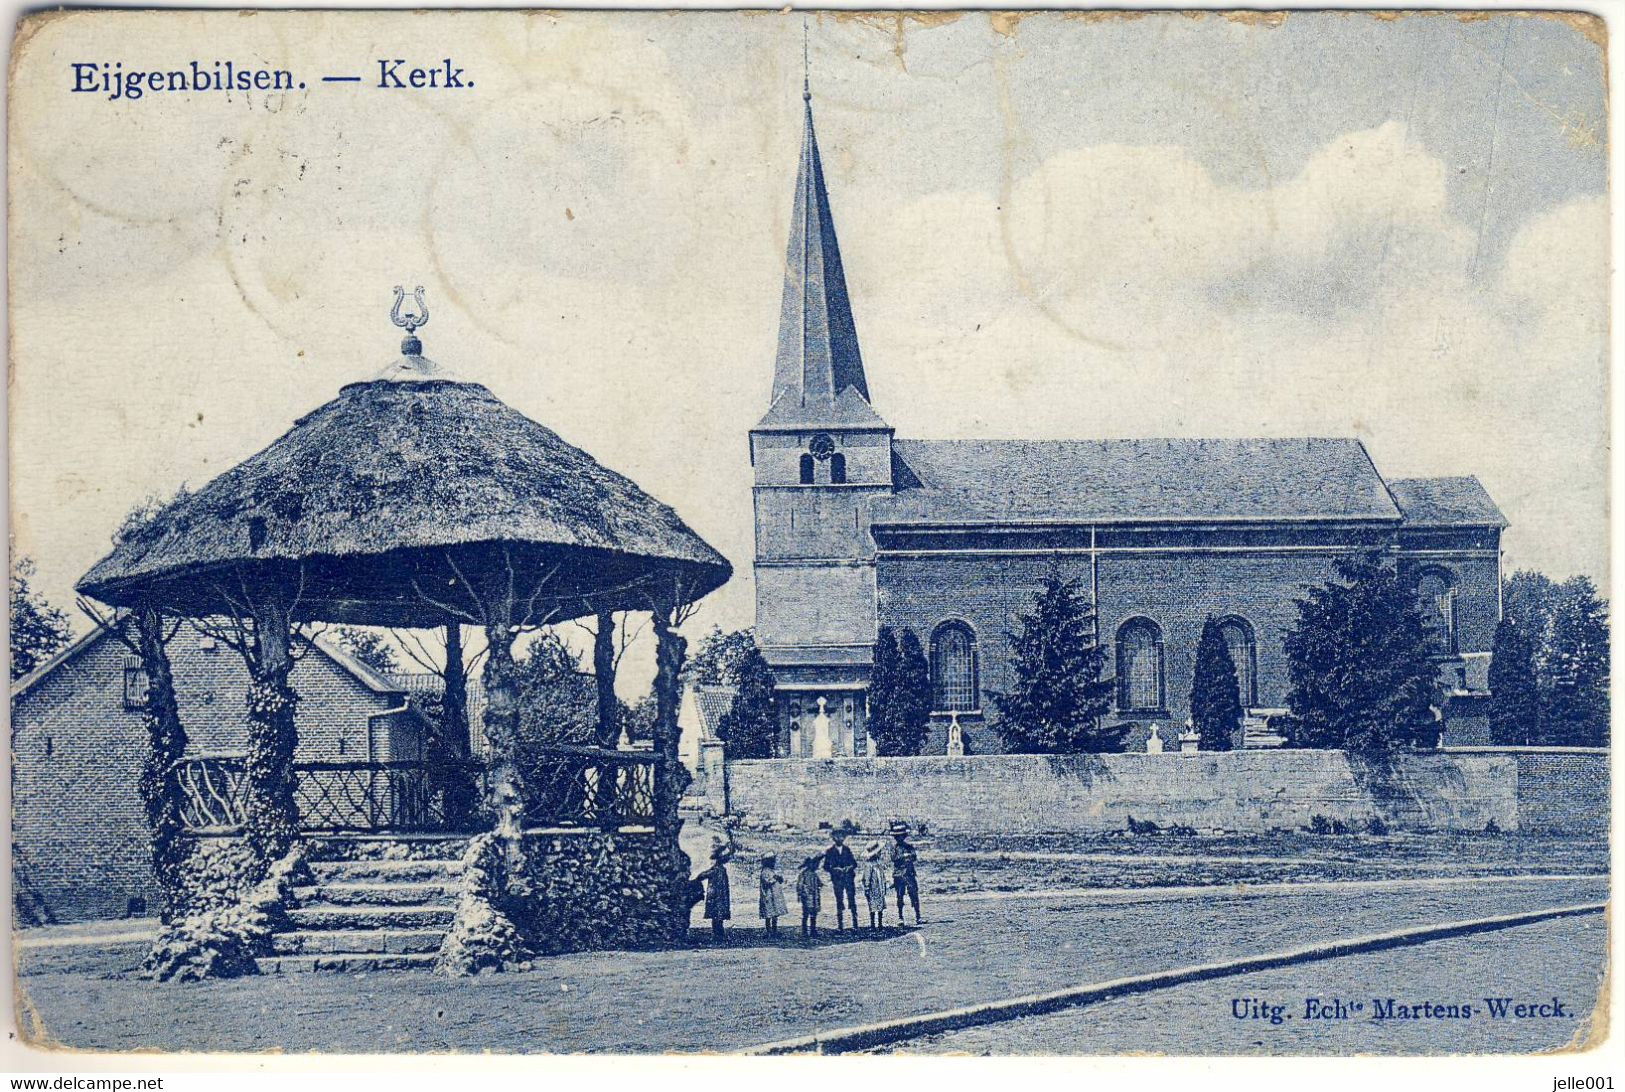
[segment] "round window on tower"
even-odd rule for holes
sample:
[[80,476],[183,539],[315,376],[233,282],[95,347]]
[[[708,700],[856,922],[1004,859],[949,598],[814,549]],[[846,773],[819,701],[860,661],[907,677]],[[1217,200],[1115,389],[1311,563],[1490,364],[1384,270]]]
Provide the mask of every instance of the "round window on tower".
[[835,447],[833,439],[827,434],[821,433],[813,437],[809,445],[809,451],[817,459],[821,461],[826,460],[833,454]]

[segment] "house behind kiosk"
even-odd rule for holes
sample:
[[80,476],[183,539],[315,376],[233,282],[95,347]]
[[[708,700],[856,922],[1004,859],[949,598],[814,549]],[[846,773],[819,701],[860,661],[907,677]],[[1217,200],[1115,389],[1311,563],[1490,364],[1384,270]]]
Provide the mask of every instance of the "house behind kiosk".
[[[103,629],[83,637],[12,686],[12,814],[14,905],[18,925],[79,921],[156,913],[160,896],[149,867],[149,837],[139,791],[141,768],[149,747],[143,713],[147,683],[138,658]],[[397,679],[387,679],[325,642],[315,641],[295,665],[290,682],[300,696],[297,762],[414,762],[426,759],[431,727]],[[188,755],[240,754],[246,749],[248,676],[241,657],[232,649],[183,625],[169,645],[181,718],[188,734]]]

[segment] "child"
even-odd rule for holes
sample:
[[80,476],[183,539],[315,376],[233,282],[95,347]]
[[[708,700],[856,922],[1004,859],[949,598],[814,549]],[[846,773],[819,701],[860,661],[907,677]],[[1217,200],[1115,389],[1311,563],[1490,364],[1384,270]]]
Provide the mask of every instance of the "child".
[[893,887],[895,892],[900,925],[904,924],[904,899],[906,894],[912,903],[917,925],[921,924],[919,892],[917,874],[917,849],[906,840],[911,830],[907,823],[894,822],[889,830],[895,840],[891,853]]
[[862,869],[862,885],[869,911],[871,929],[882,929],[887,893],[887,882],[882,858],[883,846],[877,841],[869,844],[864,853],[864,861]]
[[797,885],[797,892],[802,912],[802,937],[817,937],[817,918],[821,902],[821,879],[818,872],[821,857],[814,855],[805,859],[798,874]]
[[711,855],[712,865],[694,879],[705,884],[704,914],[711,922],[713,938],[718,941],[724,940],[724,922],[731,917],[731,897],[729,880],[726,864],[733,854],[732,847],[718,839],[714,843]]
[[776,855],[769,854],[762,857],[759,878],[759,912],[765,923],[765,931],[768,936],[778,936],[778,919],[788,911],[782,889],[784,878],[777,870]]

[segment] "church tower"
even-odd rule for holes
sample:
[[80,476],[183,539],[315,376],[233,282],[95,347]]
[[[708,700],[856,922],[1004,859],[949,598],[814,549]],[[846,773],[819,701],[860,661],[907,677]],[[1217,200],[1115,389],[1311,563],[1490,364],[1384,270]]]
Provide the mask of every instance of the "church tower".
[[780,753],[813,754],[815,722],[822,707],[827,716],[834,754],[865,753],[864,696],[876,632],[876,598],[873,547],[868,524],[869,500],[892,491],[892,429],[872,408],[822,168],[809,93],[804,89],[804,131],[785,263],[783,296],[770,407],[749,436],[754,475],[756,636],[776,675],[780,697]]

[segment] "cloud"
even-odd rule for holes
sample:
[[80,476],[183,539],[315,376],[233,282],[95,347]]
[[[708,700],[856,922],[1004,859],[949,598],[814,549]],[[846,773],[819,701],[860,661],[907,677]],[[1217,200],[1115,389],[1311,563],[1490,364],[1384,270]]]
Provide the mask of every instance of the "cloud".
[[1478,473],[1515,522],[1507,540],[1513,563],[1606,574],[1605,480],[1606,206],[1602,197],[1578,199],[1528,221],[1495,266],[1480,251],[1477,228],[1451,209],[1446,165],[1397,122],[1339,136],[1313,153],[1296,175],[1265,188],[1227,188],[1180,147],[1103,145],[1059,153],[1011,183],[1002,199],[969,193],[940,194],[870,219],[876,233],[853,246],[854,291],[880,409],[904,434],[1041,436],[1315,434],[1360,436],[1390,475]]

